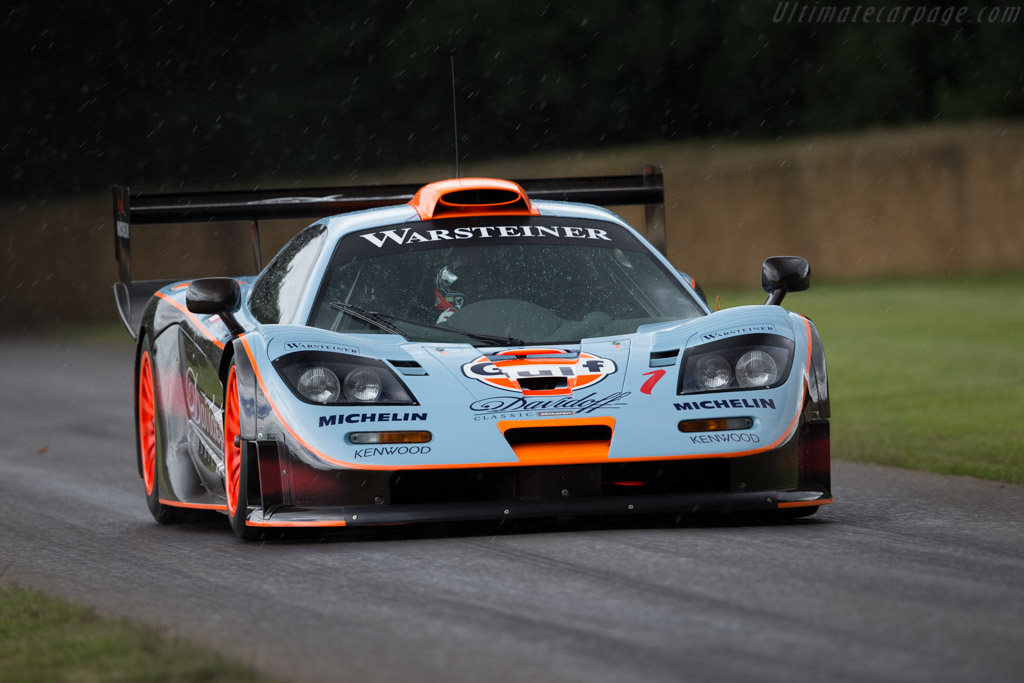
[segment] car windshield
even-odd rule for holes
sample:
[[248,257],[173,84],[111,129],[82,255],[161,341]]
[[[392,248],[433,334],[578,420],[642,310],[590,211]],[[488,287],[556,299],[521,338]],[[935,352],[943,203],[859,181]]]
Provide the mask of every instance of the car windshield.
[[496,345],[496,341],[466,337],[463,332],[500,337],[527,344],[574,343],[582,339],[634,333],[640,325],[698,317],[705,313],[682,285],[648,249],[619,225],[599,221],[545,217],[503,217],[510,225],[479,218],[433,221],[350,234],[339,242],[323,280],[309,322],[312,326],[349,333],[386,334],[390,331],[361,317],[358,310],[379,314],[412,341]]

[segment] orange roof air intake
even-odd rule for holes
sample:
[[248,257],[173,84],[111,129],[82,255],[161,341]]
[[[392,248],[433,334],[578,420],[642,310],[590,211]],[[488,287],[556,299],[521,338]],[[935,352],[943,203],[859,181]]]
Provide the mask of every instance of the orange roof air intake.
[[522,187],[511,181],[489,178],[461,178],[431,183],[422,187],[414,196],[409,204],[414,207],[422,220],[464,216],[503,215],[539,215]]

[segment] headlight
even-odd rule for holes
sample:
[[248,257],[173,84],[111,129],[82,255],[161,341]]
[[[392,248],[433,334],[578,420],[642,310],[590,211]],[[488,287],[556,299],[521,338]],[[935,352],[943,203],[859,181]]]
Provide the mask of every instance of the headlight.
[[696,379],[699,386],[706,390],[711,391],[721,389],[727,386],[732,378],[732,371],[729,364],[722,356],[708,354],[696,362]]
[[346,377],[344,388],[345,397],[351,401],[372,402],[378,399],[382,391],[382,382],[380,377],[374,370],[368,369],[351,371]]
[[794,342],[784,337],[773,334],[752,334],[733,337],[689,348],[684,354],[678,388],[678,394],[687,394],[752,389],[772,388],[785,382],[791,369],[794,353]]
[[741,388],[758,388],[772,385],[778,378],[778,365],[769,352],[759,349],[753,349],[743,354],[736,363],[736,378]]
[[312,351],[306,351],[284,355],[273,361],[273,365],[297,397],[308,403],[339,405],[379,404],[388,405],[415,405],[416,401],[397,375],[381,361],[347,354]]
[[336,375],[329,369],[322,366],[311,366],[304,370],[299,377],[296,388],[301,395],[313,402],[324,403],[332,402],[337,400],[341,391],[341,384]]

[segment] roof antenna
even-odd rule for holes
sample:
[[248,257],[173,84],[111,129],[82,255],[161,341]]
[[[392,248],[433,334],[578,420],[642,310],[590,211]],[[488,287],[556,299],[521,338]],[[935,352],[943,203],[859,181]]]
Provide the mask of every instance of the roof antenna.
[[452,86],[453,108],[453,120],[455,140],[455,176],[457,180],[460,176],[459,171],[458,134],[457,119],[456,96],[454,54],[450,56]]

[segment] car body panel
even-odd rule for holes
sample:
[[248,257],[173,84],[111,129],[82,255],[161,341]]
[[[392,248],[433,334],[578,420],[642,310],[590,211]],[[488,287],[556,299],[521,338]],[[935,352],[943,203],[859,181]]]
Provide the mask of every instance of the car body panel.
[[[539,217],[612,223],[638,241],[693,300],[696,318],[639,325],[635,331],[559,343],[484,345],[408,341],[398,334],[339,332],[309,326],[338,242],[369,229],[400,229],[423,222],[414,207],[401,205],[324,218],[313,224],[323,237],[292,311],[281,311],[281,323],[260,322],[254,310],[254,277],[237,278],[241,303],[233,313],[243,332],[234,338],[221,316],[191,313],[187,304],[188,280],[157,289],[142,317],[139,338],[152,344],[157,402],[157,461],[162,503],[207,509],[225,509],[223,396],[229,364],[237,366],[241,437],[254,472],[248,523],[253,526],[319,526],[554,514],[590,514],[673,509],[774,509],[831,502],[828,471],[828,388],[821,342],[810,320],[776,306],[745,306],[713,313],[696,293],[695,285],[618,216],[600,207],[552,201],[534,201]],[[274,365],[304,352],[366,358],[383,364],[415,399],[410,405],[318,405],[300,398]],[[680,394],[680,375],[689,350],[722,340],[738,341],[770,334],[793,346],[791,372],[777,386]],[[429,431],[429,440],[414,443],[374,444],[352,442],[355,434]],[[749,420],[748,428],[683,432],[683,421]],[[471,475],[488,484],[494,500],[479,499],[460,478]],[[528,389],[526,380],[557,375],[556,388]],[[425,481],[415,495],[400,494],[402,477]],[[449,486],[463,492],[450,501],[424,492]],[[579,501],[568,484],[559,490],[554,481],[583,483]],[[693,477],[693,485],[665,482],[673,477]],[[348,481],[361,472],[366,479],[360,490]]]

